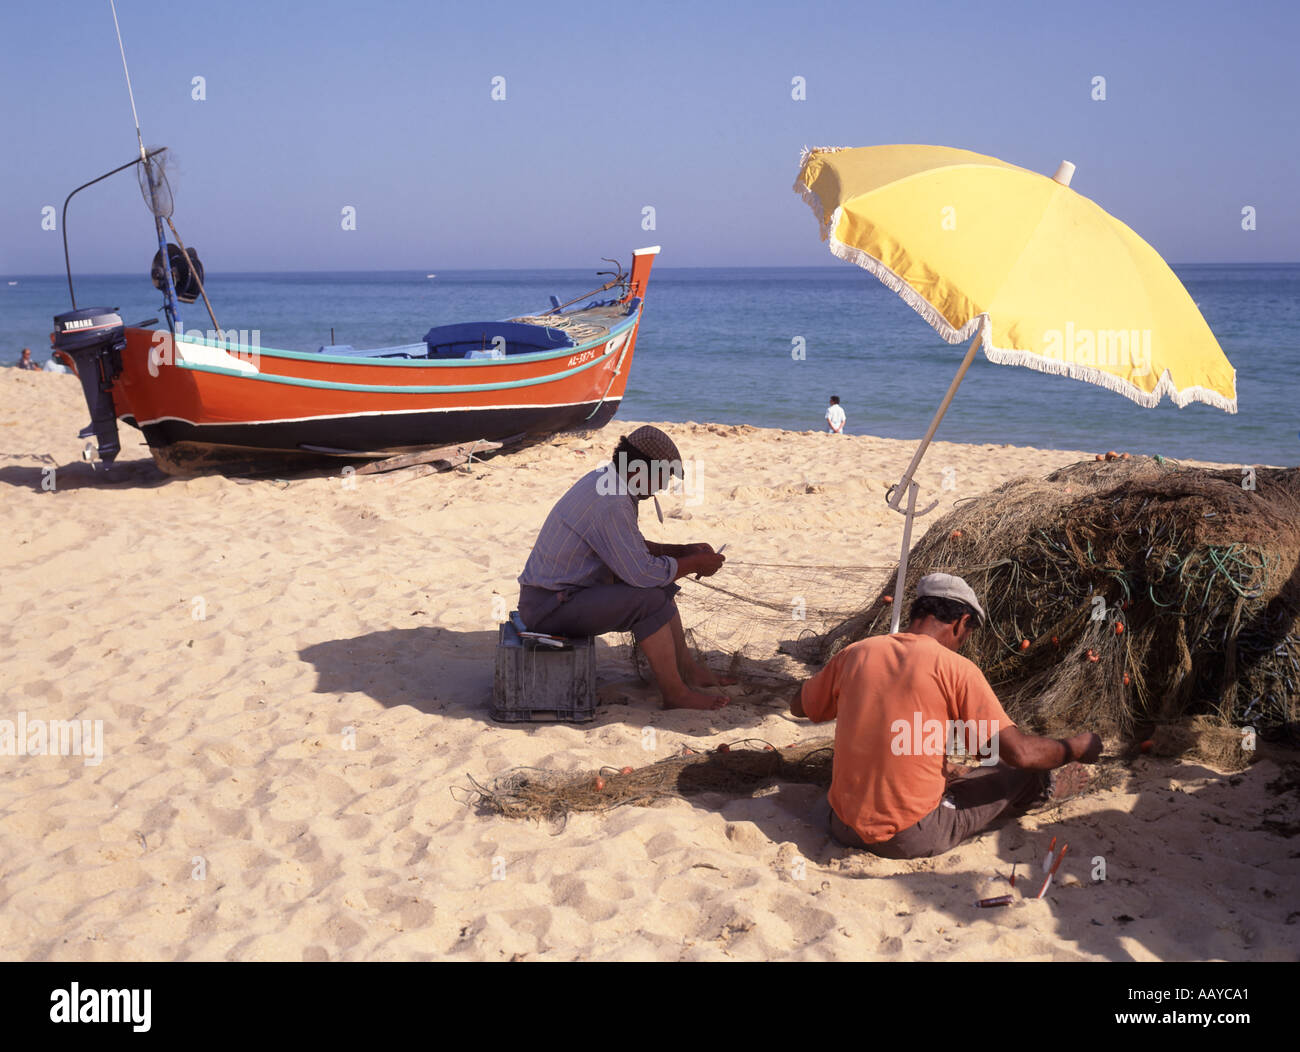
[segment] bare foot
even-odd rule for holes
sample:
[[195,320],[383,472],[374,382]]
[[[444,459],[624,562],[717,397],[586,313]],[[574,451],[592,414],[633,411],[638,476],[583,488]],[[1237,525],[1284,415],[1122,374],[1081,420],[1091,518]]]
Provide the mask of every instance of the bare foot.
[[706,665],[695,665],[687,669],[681,670],[683,680],[687,685],[696,687],[723,686],[733,685],[739,682],[738,677],[716,673]]
[[697,692],[685,688],[681,691],[670,695],[665,693],[663,703],[665,708],[717,709],[725,706],[729,700],[725,695],[714,695]]
[[1083,793],[1087,791],[1093,779],[1090,771],[1078,762],[1072,762],[1050,772],[1049,776],[1048,803],[1055,803]]

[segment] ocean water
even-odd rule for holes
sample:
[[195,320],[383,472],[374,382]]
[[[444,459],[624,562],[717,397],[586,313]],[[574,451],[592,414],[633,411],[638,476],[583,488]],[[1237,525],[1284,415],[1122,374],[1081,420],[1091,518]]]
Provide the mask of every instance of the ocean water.
[[[736,423],[796,429],[822,428],[828,397],[837,394],[848,415],[847,432],[916,439],[923,433],[965,350],[940,339],[921,318],[867,273],[846,263],[812,268],[656,268],[650,277],[646,310],[623,407],[623,419]],[[1149,410],[1096,386],[976,358],[938,432],[939,440],[1105,451],[1109,449],[1234,463],[1296,466],[1300,457],[1300,264],[1281,265],[1187,265],[1174,267],[1237,370],[1239,411],[1235,416],[1198,403],[1180,410],[1167,402]],[[369,347],[418,341],[435,324],[500,318],[545,310],[552,294],[566,301],[600,284],[593,270],[446,271],[434,277],[408,272],[265,274],[210,274],[206,285],[221,327],[260,331],[261,346],[309,350],[334,341]],[[52,315],[70,309],[65,277],[4,275],[0,277],[0,362],[12,366],[25,345],[39,362],[48,357]],[[138,276],[76,276],[77,304],[119,306],[128,324],[161,315],[161,298],[143,270]],[[201,300],[181,316],[186,328],[212,328]],[[795,339],[803,339],[804,361],[791,357]]]

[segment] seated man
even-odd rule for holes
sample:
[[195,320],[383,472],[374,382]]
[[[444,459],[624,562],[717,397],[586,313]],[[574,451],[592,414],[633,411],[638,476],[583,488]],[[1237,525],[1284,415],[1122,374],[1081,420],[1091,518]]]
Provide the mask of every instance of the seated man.
[[548,514],[520,580],[519,614],[529,630],[567,636],[585,636],[617,631],[631,632],[648,659],[666,707],[719,708],[727,703],[726,695],[696,688],[716,687],[728,681],[692,659],[673,597],[680,589],[672,582],[689,574],[714,575],[726,559],[707,544],[673,545],[646,542],[637,525],[638,504],[667,483],[669,473],[683,477],[681,458],[672,440],[658,428],[643,426],[620,440],[611,463],[586,474],[566,493]]
[[[1086,785],[1087,773],[1072,760],[1095,764],[1103,744],[1094,732],[1057,740],[1025,734],[1010,721],[980,669],[957,652],[985,615],[968,583],[947,573],[921,577],[906,632],[866,638],[841,650],[817,675],[802,684],[791,699],[791,713],[820,723],[837,718],[832,781],[828,796],[831,832],[839,842],[890,858],[932,857],[948,851],[962,841],[1020,814],[1049,796],[1063,796]],[[996,761],[952,782],[945,779],[946,755],[954,730],[965,731],[971,744],[965,749]]]

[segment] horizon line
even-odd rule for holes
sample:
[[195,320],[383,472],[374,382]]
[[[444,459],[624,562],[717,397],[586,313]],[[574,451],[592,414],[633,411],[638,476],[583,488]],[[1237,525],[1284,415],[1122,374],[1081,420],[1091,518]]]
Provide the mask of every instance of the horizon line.
[[[207,271],[204,277],[233,276],[267,276],[297,274],[418,274],[422,268],[389,268],[327,269],[316,270],[308,269]],[[683,266],[658,265],[655,272],[710,270],[844,270],[844,263],[839,262],[822,264],[705,265]],[[1211,261],[1186,261],[1166,263],[1171,267],[1216,266],[1230,267],[1273,266],[1300,266],[1300,260]],[[550,272],[585,270],[590,268],[580,266],[558,267],[526,267],[488,267],[448,268],[437,273],[455,274],[493,272],[543,271]],[[51,278],[67,279],[67,272],[37,273],[12,273],[0,272],[0,280]],[[74,276],[74,281],[83,278],[140,276],[141,270],[127,271],[88,271]]]

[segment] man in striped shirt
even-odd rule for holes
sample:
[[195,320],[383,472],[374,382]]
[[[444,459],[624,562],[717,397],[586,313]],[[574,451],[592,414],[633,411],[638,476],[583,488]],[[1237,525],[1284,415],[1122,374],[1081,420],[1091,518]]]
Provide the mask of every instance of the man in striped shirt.
[[673,597],[680,589],[672,582],[689,574],[714,575],[726,559],[707,544],[673,545],[645,541],[636,522],[639,503],[667,484],[669,475],[683,476],[681,457],[671,439],[658,428],[643,426],[620,440],[612,462],[585,475],[559,500],[546,519],[522,574],[518,612],[529,630],[571,636],[597,635],[615,631],[631,632],[650,663],[666,707],[721,708],[728,700],[717,688],[728,680],[693,660]]

